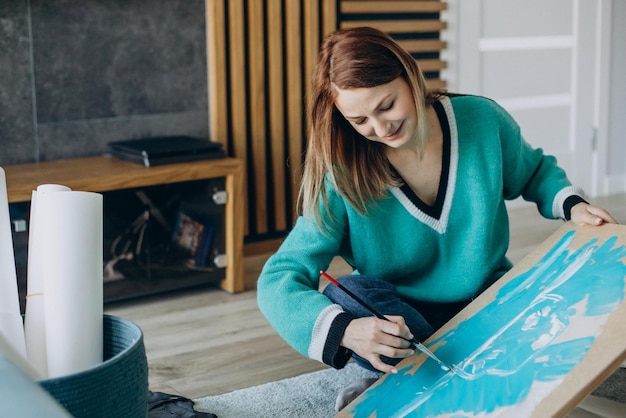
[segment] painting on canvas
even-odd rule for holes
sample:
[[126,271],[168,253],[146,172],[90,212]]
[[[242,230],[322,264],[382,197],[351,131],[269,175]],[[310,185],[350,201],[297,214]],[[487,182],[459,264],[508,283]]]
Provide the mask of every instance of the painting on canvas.
[[434,361],[421,354],[405,359],[397,365],[398,374],[385,376],[341,412],[338,417],[440,417],[503,417],[514,416],[535,417],[562,416],[571,410],[626,358],[626,305],[624,301],[626,270],[626,227],[618,225],[605,225],[601,227],[580,227],[568,222],[428,340],[426,344],[441,360],[455,366],[455,370],[445,371]]

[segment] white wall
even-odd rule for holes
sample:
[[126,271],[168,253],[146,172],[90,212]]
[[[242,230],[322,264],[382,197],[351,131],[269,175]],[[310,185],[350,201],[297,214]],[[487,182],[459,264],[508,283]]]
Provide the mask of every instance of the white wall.
[[[604,28],[598,50],[599,55],[597,72],[599,79],[588,81],[599,84],[596,115],[598,130],[597,138],[598,142],[592,177],[590,186],[585,187],[592,197],[626,192],[626,28],[623,24],[626,20],[626,2],[622,0],[570,0],[574,1],[595,1],[602,9],[600,27]],[[480,70],[480,66],[467,66],[463,68],[463,62],[479,61],[479,57],[473,56],[478,52],[463,48],[464,42],[463,36],[477,36],[474,32],[478,30],[475,25],[467,22],[481,22],[489,13],[480,7],[472,7],[471,4],[488,5],[489,1],[448,0],[448,10],[444,16],[450,28],[442,35],[448,42],[448,49],[444,55],[449,64],[443,76],[448,82],[449,90],[461,93],[476,93],[472,91],[464,91],[463,86],[473,85],[468,80],[482,79],[484,74],[473,74]],[[512,7],[521,4],[516,0],[499,0],[503,2],[510,1]],[[581,148],[580,152],[590,152]]]

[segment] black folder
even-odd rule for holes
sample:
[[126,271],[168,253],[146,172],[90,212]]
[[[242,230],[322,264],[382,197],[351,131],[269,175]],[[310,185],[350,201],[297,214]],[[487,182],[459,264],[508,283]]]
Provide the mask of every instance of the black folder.
[[158,165],[199,160],[221,158],[226,157],[222,144],[203,139],[187,136],[169,136],[167,137],[144,138],[109,142],[110,151],[113,156],[121,159],[138,163],[148,167]]

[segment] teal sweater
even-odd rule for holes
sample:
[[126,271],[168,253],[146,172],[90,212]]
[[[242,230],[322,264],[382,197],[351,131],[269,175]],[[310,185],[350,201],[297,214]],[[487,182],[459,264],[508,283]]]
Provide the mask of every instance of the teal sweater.
[[547,218],[568,218],[566,201],[577,203],[582,199],[554,158],[543,154],[542,149],[534,149],[522,138],[519,126],[505,110],[489,99],[473,96],[452,96],[441,99],[435,106],[444,134],[444,152],[442,174],[437,200],[433,206],[425,205],[408,187],[390,188],[387,198],[380,200],[367,216],[360,215],[328,184],[329,209],[343,233],[324,235],[310,218],[299,217],[278,251],[267,260],[258,281],[258,305],[270,323],[289,344],[303,355],[339,367],[333,360],[340,338],[330,336],[343,310],[318,291],[320,271],[326,269],[335,256],[341,256],[361,274],[382,279],[395,285],[400,295],[409,300],[433,302],[451,302],[468,300],[480,293],[513,266],[506,257],[509,242],[509,224],[505,200],[520,197],[536,203],[541,214]]

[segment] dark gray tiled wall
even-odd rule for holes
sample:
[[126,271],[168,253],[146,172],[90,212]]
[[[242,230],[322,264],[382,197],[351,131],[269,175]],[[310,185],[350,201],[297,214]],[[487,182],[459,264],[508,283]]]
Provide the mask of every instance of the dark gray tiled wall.
[[11,164],[28,161],[33,161],[36,157],[37,143],[33,115],[33,102],[32,79],[30,52],[31,43],[29,37],[28,20],[27,13],[28,9],[26,1],[1,1],[0,6],[0,165]]
[[163,0],[18,0],[0,3],[0,165],[95,155],[106,152],[108,141],[133,138],[183,134],[204,137],[208,136],[208,104],[204,0],[167,1]]

